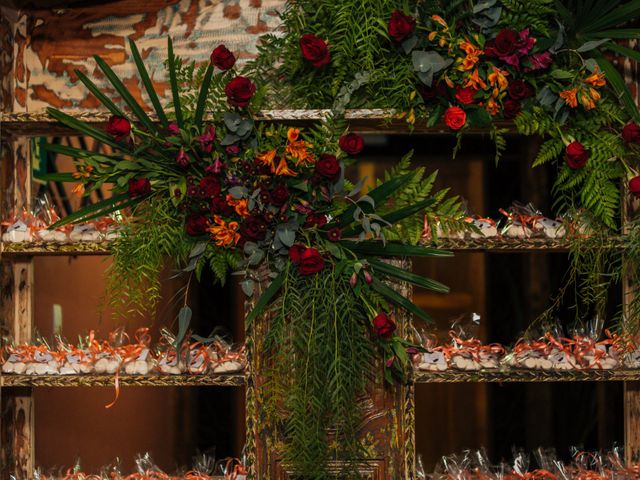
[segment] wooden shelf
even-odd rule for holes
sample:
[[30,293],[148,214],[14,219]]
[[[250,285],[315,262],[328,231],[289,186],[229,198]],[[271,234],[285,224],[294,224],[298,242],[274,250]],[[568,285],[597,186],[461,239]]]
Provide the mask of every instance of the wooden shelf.
[[0,243],[0,257],[6,256],[10,257],[17,256],[55,256],[96,255],[110,255],[109,242],[105,241],[100,243],[88,242],[65,243],[49,242],[17,243]]
[[[185,387],[190,386],[241,386],[245,384],[244,372],[235,374],[193,375],[119,375],[118,380],[120,385],[125,386]],[[115,383],[115,375],[23,375],[5,374],[0,376],[0,387],[113,387]]]
[[477,382],[481,383],[524,382],[565,382],[588,381],[640,381],[640,370],[627,370],[623,369],[609,370],[587,370],[553,371],[515,369],[511,370],[490,370],[470,372],[451,370],[440,372],[431,372],[419,370],[414,371],[414,383],[470,383]]
[[[0,113],[0,133],[16,137],[21,136],[69,136],[79,134],[58,123],[45,112],[34,112],[32,113]],[[406,121],[390,110],[378,109],[368,110],[347,110],[345,116],[351,130],[366,133],[405,134],[412,133]],[[330,114],[330,110],[266,110],[255,113],[255,120],[260,122],[275,123],[304,126],[313,124]],[[103,111],[67,111],[69,115],[98,127],[104,127],[111,114]],[[440,124],[434,127],[426,127],[425,121],[419,121],[414,124],[413,133],[440,135],[451,135],[452,131],[445,124]],[[509,129],[509,133],[516,133],[514,124],[510,122],[498,122],[496,126]],[[466,129],[465,134],[489,134],[487,129]],[[154,114],[149,113],[150,117],[155,120]]]

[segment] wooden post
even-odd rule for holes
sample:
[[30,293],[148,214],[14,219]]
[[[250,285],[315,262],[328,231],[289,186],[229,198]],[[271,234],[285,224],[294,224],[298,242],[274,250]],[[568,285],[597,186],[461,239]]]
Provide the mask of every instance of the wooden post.
[[[1,478],[8,478],[11,473],[17,478],[32,478],[34,466],[34,430],[32,392],[30,388],[10,389],[0,389],[2,433],[0,437],[1,456],[0,473]],[[5,332],[11,335],[16,343],[31,342],[33,319],[33,263],[31,258],[25,257],[10,261],[0,260],[0,318]],[[0,43],[0,72],[8,72],[9,79],[3,78],[1,107],[15,112],[26,111],[26,95],[29,75],[25,68],[23,54],[25,46],[28,42],[28,17],[11,11],[9,16],[3,10],[2,23],[2,39]],[[4,219],[12,212],[18,213],[31,207],[31,170],[30,143],[28,139],[6,139],[2,136],[0,141],[0,216]]]

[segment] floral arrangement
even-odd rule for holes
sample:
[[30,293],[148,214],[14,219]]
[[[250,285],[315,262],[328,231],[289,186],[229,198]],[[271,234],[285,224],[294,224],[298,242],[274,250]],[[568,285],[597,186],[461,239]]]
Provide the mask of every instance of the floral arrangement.
[[[86,193],[111,183],[113,196],[54,223],[53,228],[71,222],[87,221],[126,208],[132,212],[118,227],[119,235],[113,242],[114,264],[110,277],[116,302],[125,300],[144,308],[158,297],[157,277],[165,257],[172,258],[185,275],[198,277],[206,264],[223,283],[231,270],[242,276],[242,291],[258,300],[246,319],[248,325],[256,321],[269,322],[265,347],[273,362],[264,396],[276,410],[282,401],[287,410],[277,418],[286,430],[284,459],[305,477],[322,474],[330,457],[351,462],[361,457],[362,451],[356,431],[359,423],[358,398],[365,390],[378,351],[387,382],[405,381],[411,366],[409,355],[418,349],[397,334],[397,316],[402,310],[428,321],[429,316],[390,286],[394,282],[405,282],[439,292],[447,292],[446,286],[380,259],[413,256],[447,256],[446,252],[403,243],[401,238],[419,239],[425,211],[433,213],[441,203],[465,227],[455,199],[443,202],[445,192],[429,195],[435,176],[423,178],[424,169],[410,170],[405,157],[402,168],[365,194],[362,179],[354,184],[345,179],[345,171],[365,146],[362,137],[345,131],[335,118],[310,130],[253,123],[251,112],[258,107],[263,91],[253,80],[234,71],[235,56],[222,45],[213,50],[210,63],[198,67],[175,57],[169,41],[168,66],[173,108],[165,111],[156,95],[136,46],[131,42],[133,57],[159,121],[154,122],[100,57],[95,60],[131,113],[124,111],[96,88],[92,81],[78,71],[79,78],[113,115],[104,132],[52,108],[48,113],[58,121],[114,148],[109,156],[56,144],[44,148],[77,158],[77,171],[55,178],[81,184],[77,191]],[[186,302],[180,313],[176,349],[183,340],[191,314]],[[328,426],[339,428],[337,438],[329,444],[326,432]]]

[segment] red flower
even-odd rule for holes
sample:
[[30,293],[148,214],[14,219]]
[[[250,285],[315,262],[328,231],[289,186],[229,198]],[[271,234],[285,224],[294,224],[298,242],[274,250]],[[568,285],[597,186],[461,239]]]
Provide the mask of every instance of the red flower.
[[447,109],[444,114],[444,121],[447,126],[453,130],[459,130],[465,125],[466,121],[466,114],[463,109],[453,106]]
[[128,185],[128,192],[131,197],[135,197],[144,196],[151,192],[151,188],[150,181],[145,178],[139,178],[137,179],[130,179]]
[[521,106],[520,102],[512,99],[507,99],[504,103],[504,107],[503,112],[504,118],[508,119],[512,119],[516,117],[521,111]]
[[390,318],[389,318],[385,312],[380,312],[373,320],[373,330],[375,334],[385,339],[390,338],[396,329],[396,325],[394,321]]
[[300,274],[306,276],[315,274],[321,271],[324,267],[324,260],[318,251],[314,248],[306,248],[300,257],[300,260],[298,264],[298,270]]
[[306,218],[305,223],[305,227],[324,227],[327,223],[327,218],[325,214],[317,213],[310,213]]
[[315,166],[315,171],[320,175],[332,181],[336,180],[340,175],[341,169],[338,161],[335,156],[328,154],[322,154],[317,162]]
[[130,135],[131,129],[131,123],[126,118],[119,116],[111,116],[106,127],[107,133],[114,137],[116,141],[122,141]]
[[503,57],[508,56],[514,53],[518,45],[519,40],[519,36],[517,32],[511,29],[503,28],[498,34],[495,40],[495,42],[492,46],[496,55],[499,57]]
[[208,226],[208,222],[206,217],[200,214],[191,214],[186,217],[185,223],[185,227],[186,233],[190,236],[196,236],[203,235],[207,230]]
[[239,145],[229,145],[225,148],[225,152],[230,155],[237,155],[239,154],[241,150]]
[[623,140],[627,143],[633,143],[640,144],[640,127],[634,122],[630,122],[623,128],[622,133]]
[[640,176],[636,176],[629,181],[629,190],[636,198],[640,198]]
[[388,22],[388,34],[396,43],[400,43],[413,33],[416,23],[414,18],[405,14],[398,10],[394,10]]
[[225,88],[225,93],[227,96],[227,100],[230,105],[244,108],[248,106],[251,99],[256,90],[255,84],[247,78],[242,76],[237,76],[228,82]]
[[323,39],[319,38],[312,34],[305,34],[300,38],[299,43],[303,58],[311,63],[314,68],[319,68],[329,63],[330,61],[330,54],[326,43]]
[[178,165],[182,168],[186,168],[189,166],[190,160],[189,156],[185,153],[184,148],[185,147],[181,147],[176,158],[176,161]]
[[426,103],[435,99],[439,97],[443,97],[446,95],[447,91],[444,83],[440,81],[436,81],[431,88],[423,84],[418,85],[417,88],[418,92]]
[[565,152],[565,159],[567,164],[570,168],[575,170],[583,168],[586,164],[589,158],[590,154],[580,142],[574,141],[567,146]]
[[530,57],[531,65],[531,70],[544,70],[548,68],[551,64],[553,59],[551,53],[548,51],[542,53],[534,54]]
[[246,218],[240,227],[240,233],[244,239],[254,241],[260,241],[265,239],[267,231],[267,224],[263,217],[258,215],[257,215]]
[[170,134],[175,136],[180,134],[180,130],[179,126],[175,123],[170,123],[167,128],[167,129]]
[[508,89],[508,93],[511,98],[515,100],[520,100],[532,96],[534,93],[533,88],[529,84],[522,80],[518,79],[510,82]]
[[299,244],[295,244],[290,247],[289,252],[289,256],[291,260],[294,264],[297,264],[301,261],[302,255],[306,249],[307,248],[303,245]]
[[221,186],[219,181],[216,177],[212,176],[204,176],[200,181],[200,185],[202,192],[202,196],[209,198],[213,198],[220,194],[221,190]]
[[461,103],[466,105],[474,103],[474,97],[478,90],[472,87],[462,88],[458,86],[456,89],[456,99]]
[[272,204],[279,207],[283,205],[288,201],[289,197],[289,191],[285,185],[278,185],[273,189],[271,193],[270,198]]
[[211,200],[211,211],[213,214],[229,216],[234,213],[234,209],[232,205],[229,205],[224,196],[217,196]]
[[206,153],[210,153],[213,151],[214,145],[216,138],[216,128],[212,125],[208,125],[205,129],[205,133],[197,138],[200,143],[202,151]]
[[212,51],[210,58],[213,65],[221,70],[226,71],[233,67],[236,61],[234,54],[226,48],[226,46],[221,44]]
[[341,239],[342,232],[340,228],[338,227],[332,227],[327,233],[327,239],[332,242],[336,242]]
[[354,133],[350,133],[340,137],[339,142],[339,147],[346,153],[350,155],[357,155],[363,150],[364,146],[364,141],[362,137]]

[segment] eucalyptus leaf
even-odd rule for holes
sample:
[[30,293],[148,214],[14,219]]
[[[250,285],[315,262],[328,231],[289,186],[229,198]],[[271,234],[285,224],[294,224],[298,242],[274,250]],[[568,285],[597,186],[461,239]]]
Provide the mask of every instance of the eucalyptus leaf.
[[240,186],[235,186],[233,187],[232,187],[228,190],[230,195],[236,200],[241,199],[247,196],[248,195],[248,191],[246,187]]
[[258,250],[258,245],[255,243],[250,241],[246,241],[248,242],[245,242],[243,250],[246,255],[251,255],[257,248]]
[[286,228],[278,229],[276,234],[284,246],[290,247],[294,244],[295,240],[295,232],[285,227]]
[[265,255],[264,251],[260,249],[255,249],[252,253],[248,259],[247,262],[250,266],[255,266],[259,264],[264,259]]
[[609,37],[604,39],[594,40],[588,41],[576,49],[577,52],[583,53],[595,49],[601,45],[605,43],[610,41]]
[[189,326],[192,316],[192,310],[188,306],[184,306],[179,310],[178,321],[178,332],[175,338],[173,346],[176,348],[180,347],[183,341]]
[[408,38],[402,42],[401,46],[405,54],[409,54],[417,44],[418,42],[418,37],[415,33]]
[[223,120],[228,130],[235,133],[242,122],[242,118],[238,113],[234,112],[226,112],[223,117]]
[[371,205],[372,208],[375,208],[375,202],[373,198],[371,196],[367,195],[364,195],[358,199],[358,203],[363,202],[367,203],[367,204]]
[[220,143],[223,146],[228,146],[234,144],[240,140],[240,136],[237,135],[233,133],[228,133],[223,139]]
[[190,258],[198,257],[202,255],[205,251],[208,245],[208,242],[198,242],[192,249],[189,255]]
[[254,296],[253,295],[255,289],[255,285],[253,280],[251,279],[246,279],[239,283],[244,294],[248,297]]

